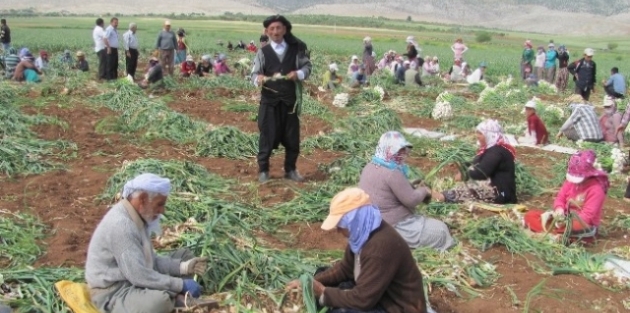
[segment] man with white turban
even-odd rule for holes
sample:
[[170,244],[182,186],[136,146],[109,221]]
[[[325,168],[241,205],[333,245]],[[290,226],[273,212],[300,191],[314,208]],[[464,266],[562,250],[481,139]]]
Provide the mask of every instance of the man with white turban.
[[85,278],[90,290],[92,301],[101,312],[112,313],[135,312],[169,313],[174,309],[176,299],[183,299],[183,295],[188,294],[196,299],[201,293],[201,286],[189,277],[195,274],[201,275],[205,273],[207,265],[207,258],[195,258],[188,250],[179,250],[168,256],[157,256],[153,250],[149,231],[152,225],[159,225],[159,219],[165,210],[165,206],[171,187],[169,180],[153,174],[141,174],[125,184],[122,193],[122,199],[109,210],[97,227],[91,239],[87,254]]

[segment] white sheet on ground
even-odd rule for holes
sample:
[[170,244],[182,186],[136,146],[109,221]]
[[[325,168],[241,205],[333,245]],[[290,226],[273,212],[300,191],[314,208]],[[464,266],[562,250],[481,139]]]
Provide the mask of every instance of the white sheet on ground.
[[611,257],[605,262],[604,267],[607,270],[611,271],[613,275],[617,278],[626,279],[630,279],[630,261],[613,257]]
[[438,132],[430,131],[426,129],[422,128],[403,128],[403,131],[408,134],[418,137],[422,138],[439,139],[445,136],[446,136],[446,134]]

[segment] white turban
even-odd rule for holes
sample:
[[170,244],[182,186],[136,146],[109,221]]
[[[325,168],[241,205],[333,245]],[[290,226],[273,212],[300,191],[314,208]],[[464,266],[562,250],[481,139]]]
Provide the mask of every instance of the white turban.
[[129,181],[124,185],[122,193],[122,197],[126,199],[130,195],[134,192],[138,191],[142,191],[156,193],[167,197],[170,192],[171,188],[171,184],[169,179],[161,177],[157,175],[149,173],[145,173],[137,176],[133,179]]

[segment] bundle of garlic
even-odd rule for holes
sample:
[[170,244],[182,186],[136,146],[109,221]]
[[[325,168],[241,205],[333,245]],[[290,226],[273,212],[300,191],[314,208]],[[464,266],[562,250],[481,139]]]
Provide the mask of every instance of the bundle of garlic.
[[335,96],[333,102],[333,106],[342,108],[346,107],[349,101],[349,94],[347,93],[340,93],[336,95]]
[[538,90],[540,93],[547,94],[556,94],[558,91],[557,87],[553,84],[551,84],[544,80],[539,80],[538,83]]
[[375,88],[374,86],[374,91],[379,94],[380,100],[382,101],[384,99],[385,93],[384,89],[380,86],[376,86]]
[[446,91],[440,94],[439,94],[436,100],[432,113],[432,118],[436,120],[441,120],[451,118],[453,115],[452,109],[450,101],[454,96]]
[[613,161],[612,169],[611,174],[616,174],[621,173],[625,165],[626,161],[624,154],[618,147],[616,147],[612,149],[611,153],[611,157]]

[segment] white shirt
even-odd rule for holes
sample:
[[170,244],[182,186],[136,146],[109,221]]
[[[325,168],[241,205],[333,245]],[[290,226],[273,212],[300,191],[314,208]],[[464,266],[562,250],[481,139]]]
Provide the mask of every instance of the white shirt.
[[126,51],[130,49],[138,49],[139,45],[138,46],[138,41],[136,35],[130,30],[129,30],[123,34],[123,46]]
[[117,30],[112,26],[110,24],[105,31],[104,39],[107,39],[109,44],[110,49],[111,48],[115,48],[117,49],[119,47],[118,36]]
[[95,52],[98,52],[104,49],[105,49],[105,45],[103,41],[103,40],[105,33],[103,28],[97,25],[94,29],[93,32],[93,38],[95,45]]
[[[285,52],[287,45],[286,41],[283,39],[282,43],[277,43],[273,41],[271,41],[271,45],[273,49],[276,53],[277,55],[281,55]],[[303,79],[304,81],[304,73],[301,69],[296,72],[297,74],[298,80],[302,81]]]
[[46,69],[48,66],[48,61],[43,60],[41,57],[38,57],[35,61],[35,66],[40,70]]

